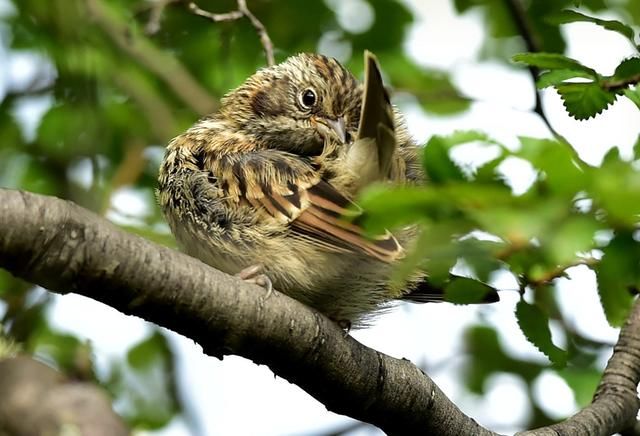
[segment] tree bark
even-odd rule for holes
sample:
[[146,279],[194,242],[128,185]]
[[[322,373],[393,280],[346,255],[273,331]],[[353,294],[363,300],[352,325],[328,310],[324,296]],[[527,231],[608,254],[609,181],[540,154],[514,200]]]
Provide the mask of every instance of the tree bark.
[[[220,272],[191,257],[124,232],[107,221],[68,201],[17,191],[0,189],[0,265],[15,275],[59,293],[74,292],[102,302],[125,313],[138,316],[191,338],[201,345],[205,353],[221,358],[225,355],[236,354],[269,366],[274,373],[296,384],[320,401],[330,410],[376,425],[390,434],[495,435],[461,412],[442,392],[429,377],[409,361],[390,357],[362,345],[321,314],[275,291],[269,297],[264,289]],[[640,379],[640,306],[636,304],[605,374],[594,403],[564,423],[576,423],[591,432],[574,434],[607,435],[631,425],[639,407],[635,389]],[[552,428],[530,432],[522,434],[559,434]]]

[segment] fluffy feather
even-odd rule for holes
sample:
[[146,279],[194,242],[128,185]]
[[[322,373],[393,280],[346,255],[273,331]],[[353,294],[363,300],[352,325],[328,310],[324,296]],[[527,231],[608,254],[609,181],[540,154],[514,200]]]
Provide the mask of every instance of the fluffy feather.
[[403,255],[402,245],[411,245],[416,239],[416,228],[408,228],[393,235],[388,233],[371,238],[344,216],[354,217],[361,213],[352,200],[361,189],[374,181],[394,183],[422,183],[424,178],[418,159],[417,148],[410,139],[400,115],[391,105],[374,56],[366,53],[365,91],[353,75],[335,60],[320,55],[299,54],[276,66],[260,70],[223,98],[220,111],[204,118],[169,143],[159,176],[158,199],[178,242],[186,252],[221,270],[234,274],[251,265],[261,264],[276,289],[316,308],[336,320],[362,326],[369,315],[385,307],[391,299],[404,297],[417,301],[440,301],[441,293],[427,284],[424,273],[418,272],[401,294],[391,289],[388,283],[394,263]]

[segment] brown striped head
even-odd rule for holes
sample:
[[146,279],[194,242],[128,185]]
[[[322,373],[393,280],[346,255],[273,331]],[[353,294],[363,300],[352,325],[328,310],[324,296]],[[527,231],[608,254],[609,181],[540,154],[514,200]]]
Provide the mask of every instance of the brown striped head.
[[349,143],[357,132],[362,96],[361,86],[352,74],[335,59],[316,54],[298,54],[275,66],[259,70],[242,85],[225,96],[222,102],[221,116],[233,120],[241,132],[247,135],[266,148],[276,148],[306,155],[320,154],[326,139],[343,143]]

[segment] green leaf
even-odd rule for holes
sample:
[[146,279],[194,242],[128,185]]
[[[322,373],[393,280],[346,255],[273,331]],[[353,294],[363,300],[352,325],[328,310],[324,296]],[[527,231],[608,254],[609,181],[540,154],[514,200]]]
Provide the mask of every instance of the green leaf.
[[512,358],[505,351],[499,340],[496,330],[485,326],[471,326],[465,333],[464,339],[466,350],[470,358],[469,363],[465,368],[467,386],[473,393],[484,394],[485,383],[491,374],[498,372],[510,372],[521,376],[523,380],[529,384],[533,382],[544,369],[542,365],[535,363]]
[[605,20],[590,16],[571,10],[564,10],[556,14],[555,14],[548,18],[551,23],[556,24],[563,24],[575,22],[589,22],[600,26],[608,30],[616,32],[628,39],[635,45],[634,36],[635,38],[635,33],[632,28],[616,20]]
[[109,128],[100,122],[97,110],[87,105],[82,107],[68,103],[53,106],[43,117],[36,133],[42,154],[63,162],[67,162],[80,155],[91,155],[109,143],[110,139],[106,133]]
[[433,136],[429,141],[425,147],[423,154],[423,164],[430,181],[437,184],[453,181],[460,181],[465,180],[464,176],[461,170],[453,161],[449,155],[450,144],[443,137],[437,136]]
[[15,150],[20,148],[23,142],[22,135],[20,128],[14,117],[11,113],[11,108],[7,102],[9,100],[6,100],[0,103],[0,150]]
[[127,353],[126,364],[120,364],[112,369],[113,373],[107,385],[116,397],[115,401],[121,408],[123,416],[131,426],[146,429],[157,429],[166,425],[182,408],[177,395],[175,383],[175,367],[173,354],[165,338],[160,332],[156,331],[150,336],[133,347]]
[[529,204],[500,204],[496,203],[490,207],[469,210],[468,214],[478,222],[481,229],[519,246],[528,244],[532,238],[539,238],[548,233],[550,228],[556,224],[566,213],[566,206],[564,202],[557,199],[550,199],[546,201]]
[[379,234],[386,229],[391,229],[414,222],[435,221],[458,219],[463,211],[480,211],[511,203],[513,199],[510,190],[506,186],[495,184],[491,185],[487,184],[482,185],[466,183],[451,183],[446,185],[406,186],[391,188],[387,185],[374,185],[366,189],[357,202],[366,212],[356,221],[365,227],[372,235]]
[[640,57],[632,57],[622,61],[616,68],[615,72],[613,77],[618,80],[628,80],[632,78],[638,78],[637,80],[640,80],[639,76],[640,74]]
[[567,265],[574,261],[577,253],[587,251],[594,248],[594,234],[601,226],[592,217],[576,215],[569,218],[560,224],[553,233],[548,244],[548,248],[552,260],[559,265]]
[[423,165],[430,181],[436,184],[453,181],[463,181],[465,178],[462,171],[451,158],[449,154],[452,147],[469,142],[478,141],[501,145],[490,139],[486,134],[476,131],[458,131],[448,136],[433,136],[424,147],[423,158]]
[[476,3],[472,0],[454,0],[454,4],[455,8],[458,13],[462,13],[466,11],[472,7],[476,5]]
[[615,101],[617,97],[615,93],[605,91],[595,82],[587,83],[573,83],[558,85],[556,88],[562,99],[567,112],[577,120],[585,120],[599,114]]
[[640,287],[640,244],[634,240],[632,234],[627,232],[619,232],[611,241],[608,246],[603,249],[603,258],[595,268],[601,302],[608,321],[612,326],[619,327],[624,323],[630,311],[634,298],[631,292],[636,292]]
[[460,256],[473,271],[473,276],[486,283],[490,280],[491,274],[504,268],[504,264],[496,258],[499,252],[505,249],[506,244],[502,242],[475,239],[475,237],[469,237],[456,241],[456,245]]
[[437,191],[428,187],[401,187],[391,188],[387,185],[373,185],[365,190],[358,201],[359,205],[365,210],[365,214],[358,220],[371,235],[380,234],[386,229],[390,229],[422,220],[434,214],[447,212],[441,208],[442,200]]
[[450,279],[450,271],[457,261],[460,255],[459,249],[454,240],[460,232],[465,233],[474,229],[469,221],[444,220],[440,222],[429,223],[421,226],[419,237],[413,248],[394,270],[391,281],[395,287],[402,286],[407,278],[418,269],[429,271],[429,280],[433,285],[445,287]]
[[565,380],[565,381],[573,391],[576,402],[580,408],[584,408],[592,402],[594,394],[602,376],[601,371],[593,368],[566,367],[556,373]]
[[544,69],[552,70],[559,69],[565,69],[577,71],[580,71],[589,77],[596,79],[599,78],[599,74],[591,68],[583,65],[578,61],[560,54],[552,53],[520,53],[522,54],[517,54],[512,57],[513,61],[524,63],[528,65]]
[[568,145],[554,140],[524,137],[520,137],[521,148],[515,155],[529,161],[537,169],[543,171],[546,177],[545,182],[551,189],[555,193],[561,194],[565,196],[572,197],[579,191],[584,190],[587,183],[587,175],[582,164],[576,161],[573,154]]
[[628,98],[630,100],[640,109],[640,85],[633,86],[635,87],[625,89],[624,92],[624,96]]
[[636,170],[631,162],[622,161],[617,150],[614,146],[606,155],[600,168],[591,168],[588,173],[589,184],[587,190],[593,198],[597,206],[606,213],[606,217],[618,226],[633,227],[637,225],[640,208],[640,172]]
[[553,344],[549,327],[549,321],[547,316],[539,307],[526,303],[523,299],[516,305],[516,315],[518,323],[523,333],[532,344],[548,357],[554,366],[565,367],[568,357],[567,352]]
[[93,377],[93,363],[91,359],[91,349],[89,344],[81,342],[78,338],[72,335],[58,332],[50,327],[44,318],[39,323],[38,327],[34,330],[28,341],[28,351],[33,354],[52,363],[66,374],[72,376],[84,379],[89,379]]
[[453,277],[445,288],[445,300],[455,304],[472,304],[482,302],[489,293],[495,292],[495,289],[475,279],[464,277]]
[[536,82],[537,89],[543,89],[550,86],[555,86],[565,82],[566,80],[574,78],[592,78],[592,75],[581,70],[573,69],[557,69],[544,72],[540,74]]

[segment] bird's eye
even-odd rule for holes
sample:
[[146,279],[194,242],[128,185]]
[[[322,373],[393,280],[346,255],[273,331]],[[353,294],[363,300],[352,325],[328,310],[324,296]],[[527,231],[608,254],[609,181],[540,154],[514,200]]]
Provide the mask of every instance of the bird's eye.
[[317,99],[315,91],[312,89],[308,88],[303,91],[302,92],[299,97],[300,103],[304,108],[309,109],[313,107],[316,103]]

